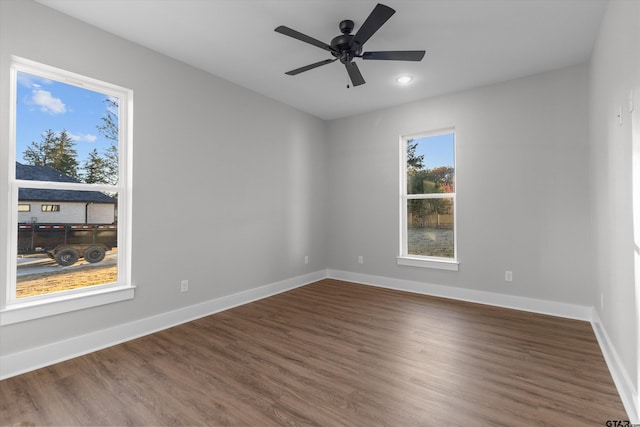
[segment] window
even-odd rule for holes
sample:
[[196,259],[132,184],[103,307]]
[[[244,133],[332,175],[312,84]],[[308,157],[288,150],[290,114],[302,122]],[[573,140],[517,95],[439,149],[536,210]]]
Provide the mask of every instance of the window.
[[[2,325],[132,298],[133,287],[130,281],[131,155],[131,115],[132,93],[127,89],[13,56],[11,70],[11,137],[9,178],[12,207],[8,226],[10,231],[8,268],[6,284],[6,303],[2,309]],[[31,211],[27,200],[39,200],[41,216],[20,215]],[[51,257],[58,265],[51,269]]]
[[456,234],[455,144],[455,135],[453,130],[401,137],[401,186],[400,209],[401,215],[400,250],[397,264],[454,270],[458,270]]

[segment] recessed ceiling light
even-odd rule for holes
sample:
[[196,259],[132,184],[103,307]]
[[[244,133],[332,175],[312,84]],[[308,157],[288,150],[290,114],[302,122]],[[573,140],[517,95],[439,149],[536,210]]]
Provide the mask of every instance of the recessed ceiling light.
[[403,75],[398,77],[397,76],[396,81],[397,83],[403,85],[409,84],[413,79],[413,77],[408,75]]

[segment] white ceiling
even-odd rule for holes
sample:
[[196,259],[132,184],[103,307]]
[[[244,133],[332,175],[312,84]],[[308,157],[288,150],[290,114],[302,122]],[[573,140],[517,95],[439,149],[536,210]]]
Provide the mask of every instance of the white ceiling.
[[[365,45],[365,51],[392,50],[426,50],[426,57],[420,62],[356,60],[367,84],[347,89],[348,78],[345,68],[339,61],[295,76],[284,75],[287,71],[331,57],[326,51],[275,32],[277,25],[284,25],[327,43],[339,33],[338,22],[346,18],[355,21],[355,33],[374,7],[377,1],[349,0],[37,0],[42,4],[132,41],[324,119],[335,119],[434,96],[583,63],[589,59],[606,6],[605,0],[381,0],[397,12]],[[403,87],[393,81],[403,72],[414,76],[413,84]]]

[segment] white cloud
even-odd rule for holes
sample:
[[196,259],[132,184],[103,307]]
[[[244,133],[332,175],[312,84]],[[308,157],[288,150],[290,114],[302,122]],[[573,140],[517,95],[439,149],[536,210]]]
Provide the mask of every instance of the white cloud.
[[39,88],[43,86],[43,85],[47,85],[52,84],[51,80],[21,72],[17,72],[17,80],[20,85],[29,88]]
[[51,95],[51,92],[39,89],[34,89],[32,92],[33,95],[31,100],[35,105],[39,106],[41,111],[50,113],[51,114],[61,114],[66,112],[66,107],[60,98],[56,98]]
[[97,138],[97,136],[95,135],[90,134],[78,135],[67,132],[68,136],[73,140],[75,141],[86,142],[94,142]]

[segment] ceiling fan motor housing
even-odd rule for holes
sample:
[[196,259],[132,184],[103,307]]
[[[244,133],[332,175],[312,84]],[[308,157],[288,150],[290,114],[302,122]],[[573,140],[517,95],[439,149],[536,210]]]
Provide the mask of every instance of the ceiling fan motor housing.
[[353,58],[361,55],[362,47],[351,43],[354,37],[355,36],[350,34],[354,28],[354,21],[350,20],[344,20],[340,22],[339,27],[342,34],[333,38],[331,42],[331,47],[335,50],[331,52],[335,58],[339,58],[341,63],[345,64],[351,62]]

